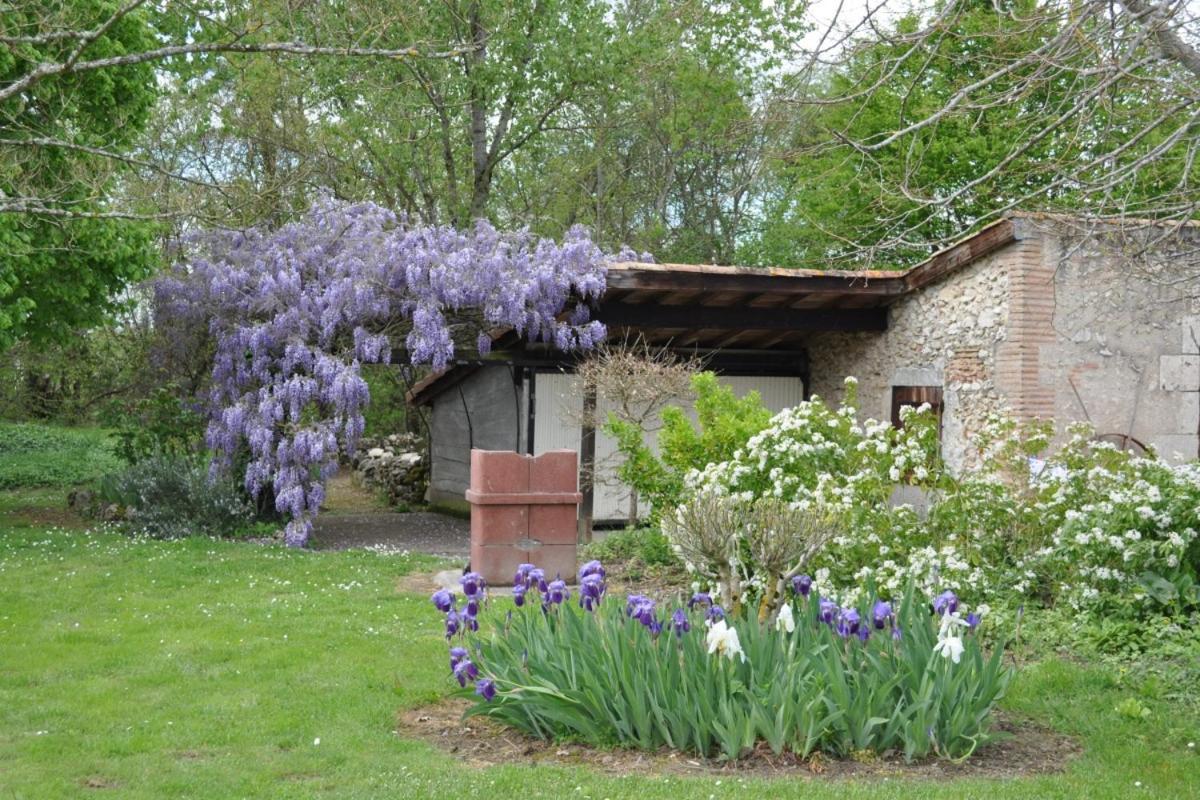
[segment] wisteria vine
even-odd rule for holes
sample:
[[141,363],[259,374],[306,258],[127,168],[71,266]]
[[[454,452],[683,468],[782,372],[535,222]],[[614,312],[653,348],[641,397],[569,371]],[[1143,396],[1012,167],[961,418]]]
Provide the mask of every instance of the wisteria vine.
[[377,204],[340,202],[326,197],[319,200],[301,220],[273,229],[198,233],[185,242],[191,256],[154,282],[155,324],[177,348],[196,348],[206,339],[214,349],[211,379],[204,401],[209,413],[206,442],[216,455],[214,469],[229,468],[243,442],[249,449],[244,486],[253,496],[273,485],[277,510],[290,516],[285,538],[289,545],[304,546],[324,496],[324,482],[336,469],[340,448],[352,451],[364,427],[363,410],[370,398],[360,365],[389,362],[393,343],[402,340],[412,362],[442,368],[454,358],[456,331],[469,327],[481,354],[490,350],[492,329],[511,329],[528,339],[550,342],[562,350],[587,349],[605,336],[603,324],[589,320],[589,304],[603,295],[609,260],[578,226],[559,243],[523,231],[503,234],[483,220],[470,230],[412,224]]

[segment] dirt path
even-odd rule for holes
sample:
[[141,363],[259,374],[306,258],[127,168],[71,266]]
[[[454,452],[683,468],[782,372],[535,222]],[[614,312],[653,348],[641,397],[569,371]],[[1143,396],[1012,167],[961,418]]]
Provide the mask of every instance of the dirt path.
[[456,557],[469,555],[469,521],[451,516],[423,511],[400,513],[391,510],[373,493],[359,486],[348,471],[343,471],[329,481],[326,502],[314,525],[313,546],[319,549],[338,549],[361,548],[400,552],[404,550]]

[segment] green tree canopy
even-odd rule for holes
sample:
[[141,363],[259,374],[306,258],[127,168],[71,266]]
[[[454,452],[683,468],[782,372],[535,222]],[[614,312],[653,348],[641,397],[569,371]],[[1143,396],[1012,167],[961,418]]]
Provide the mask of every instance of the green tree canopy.
[[[65,339],[75,329],[97,323],[118,304],[122,289],[148,274],[154,262],[151,231],[147,223],[112,217],[103,199],[117,177],[120,162],[96,157],[94,150],[120,150],[130,145],[144,128],[156,95],[153,69],[148,63],[48,77],[0,102],[0,191],[8,209],[0,218],[0,349],[21,338],[34,342]],[[80,45],[77,41],[51,37],[38,39],[55,25],[67,24],[91,30],[114,14],[121,4],[113,0],[73,0],[40,4],[22,4],[0,12],[0,29],[7,35],[26,39],[0,46],[0,85],[12,84],[44,63],[70,59]],[[89,59],[114,56],[153,45],[153,32],[144,13],[134,12],[123,16],[85,46]]]

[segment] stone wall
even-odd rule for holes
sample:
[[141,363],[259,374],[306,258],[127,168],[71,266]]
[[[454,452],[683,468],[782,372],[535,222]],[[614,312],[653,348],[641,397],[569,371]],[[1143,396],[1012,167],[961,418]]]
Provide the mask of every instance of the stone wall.
[[1081,240],[1057,222],[1031,216],[1014,217],[1017,241],[900,301],[889,310],[889,329],[882,334],[822,334],[809,338],[813,392],[832,400],[840,399],[845,375],[859,378],[860,411],[864,417],[890,418],[892,386],[943,386],[943,452],[950,465],[958,470],[976,462],[971,436],[992,412],[1003,411],[1020,417],[1092,422],[1099,433],[1130,435],[1171,459],[1196,458],[1200,449],[1200,309],[1197,285],[1153,279],[1132,266],[1118,248],[1094,236]]
[[996,366],[1004,351],[1010,312],[1009,290],[1012,279],[1008,263],[1012,251],[1024,252],[1028,245],[1019,241],[962,269],[890,307],[888,331],[881,333],[827,333],[810,337],[808,346],[811,363],[813,393],[833,402],[842,399],[844,378],[850,374],[858,379],[860,412],[865,418],[890,419],[892,386],[943,386],[943,453],[955,469],[971,464],[970,435],[989,414],[1002,408],[1004,402],[995,384]]
[[351,463],[361,483],[384,493],[391,504],[411,507],[425,502],[429,479],[429,468],[426,443],[418,436],[411,434],[393,434],[382,437],[363,438]]
[[1036,224],[1044,242],[1045,262],[1053,271],[1054,298],[1053,339],[1041,347],[1038,365],[1041,385],[1051,396],[1056,420],[1090,420],[1099,433],[1131,436],[1173,461],[1193,459],[1200,455],[1200,312],[1200,288],[1194,278],[1181,283],[1177,265],[1168,259],[1158,267],[1130,261],[1121,255],[1120,244],[1097,237],[1081,238],[1063,226],[1043,221]]

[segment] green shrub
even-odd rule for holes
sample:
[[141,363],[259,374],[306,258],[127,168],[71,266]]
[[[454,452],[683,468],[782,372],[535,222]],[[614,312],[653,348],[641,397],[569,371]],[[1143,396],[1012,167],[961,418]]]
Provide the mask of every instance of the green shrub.
[[120,463],[112,451],[107,431],[94,428],[67,428],[27,423],[0,423],[0,490],[39,487],[65,487],[94,481],[106,472],[119,467]]
[[601,540],[586,546],[586,558],[606,561],[637,562],[650,567],[672,567],[680,564],[666,537],[657,527],[640,527],[607,533]]
[[720,384],[715,373],[705,372],[692,377],[692,387],[695,397],[696,426],[681,408],[673,406],[664,409],[661,415],[662,427],[658,434],[658,455],[646,444],[643,429],[611,415],[604,430],[614,437],[624,460],[618,470],[618,476],[649,501],[656,517],[665,509],[673,508],[683,496],[685,480],[689,472],[730,458],[752,436],[767,426],[772,413],[763,405],[757,391],[738,398],[729,387]]
[[475,703],[467,713],[490,716],[538,737],[652,749],[664,746],[734,760],[763,742],[776,754],[789,750],[804,758],[818,750],[837,756],[898,751],[910,760],[930,755],[962,759],[987,740],[990,713],[1011,679],[999,647],[986,656],[972,630],[954,614],[931,618],[928,601],[909,591],[895,609],[882,609],[878,628],[869,605],[843,610],[821,604],[815,594],[790,600],[784,615],[768,626],[750,618],[706,624],[704,607],[659,614],[649,599],[631,595],[626,603],[607,597],[591,612],[557,594],[559,587],[547,586],[545,608],[533,601],[534,585],[511,617],[500,620],[490,634],[468,635],[469,647],[451,653],[453,668],[462,685],[475,678]]
[[[388,364],[364,364],[361,373],[369,387],[370,403],[363,412],[364,424],[363,436],[369,438],[381,437],[410,430],[409,409],[405,396],[410,384],[405,378],[407,366]],[[415,415],[419,415],[419,411],[410,411]]]
[[184,400],[178,386],[169,385],[157,387],[145,396],[137,398],[115,409],[113,420],[116,452],[127,462],[133,464],[154,456],[184,457],[198,454],[203,451],[205,423],[204,416]]
[[224,477],[211,477],[203,463],[195,458],[157,455],[144,458],[119,473],[107,476],[101,482],[98,494],[103,505],[114,504],[124,510],[128,527],[134,532],[155,538],[179,538],[193,535],[228,536],[245,532],[254,521],[253,510],[234,480]]

